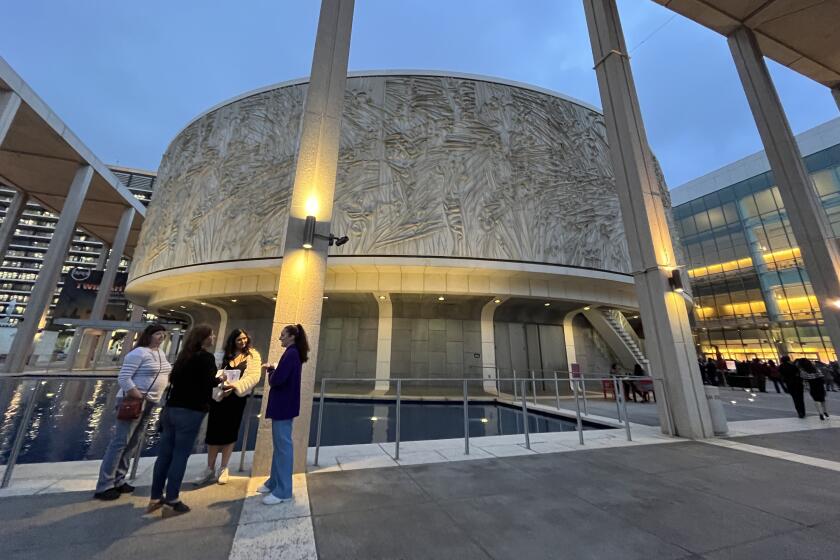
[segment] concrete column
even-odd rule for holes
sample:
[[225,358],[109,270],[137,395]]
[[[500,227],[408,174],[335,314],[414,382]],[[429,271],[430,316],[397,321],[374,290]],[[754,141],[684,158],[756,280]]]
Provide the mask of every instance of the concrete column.
[[170,350],[169,354],[168,359],[172,364],[174,361],[177,356],[178,351],[182,333],[179,331],[171,333],[171,339]]
[[[305,472],[320,328],[328,246],[326,239],[315,238],[312,249],[302,249],[305,219],[309,215],[317,219],[316,234],[328,235],[333,206],[341,124],[354,5],[354,0],[322,0],[310,78],[301,124],[298,157],[285,237],[285,243],[268,360],[276,363],[283,351],[278,339],[284,325],[299,323],[306,330],[311,348],[309,360],[303,367],[300,416],[294,421],[294,472]],[[269,471],[272,445],[269,421],[263,420],[259,427],[252,474],[262,476]],[[262,419],[268,399],[263,399]]]
[[710,415],[698,369],[692,334],[685,302],[680,295],[670,290],[669,278],[677,263],[653,161],[647,141],[615,0],[583,0],[604,113],[612,163],[641,315],[645,330],[650,369],[656,387],[660,424],[664,433],[693,438],[713,437]]
[[[133,348],[135,335],[138,331],[129,330],[126,335],[125,341],[121,350],[120,359],[121,364],[125,357]],[[129,321],[132,323],[141,322],[145,309],[134,302]]]
[[24,211],[29,200],[28,194],[21,192],[16,192],[7,209],[5,217],[0,225],[0,258],[5,256],[12,241],[21,216]]
[[824,319],[824,328],[831,340],[836,352],[840,352],[840,255],[825,212],[817,195],[811,177],[808,173],[754,34],[750,29],[741,27],[728,37],[729,46],[760,135],[793,232]]
[[[484,305],[481,312],[480,326],[481,334],[482,378],[484,379],[483,386],[484,391],[491,394],[497,394],[497,381],[499,373],[496,367],[494,318],[496,310],[507,298],[493,298]],[[510,374],[501,376],[509,378]]]
[[0,146],[2,145],[8,131],[13,121],[21,102],[20,97],[15,93],[11,91],[0,92]]
[[[91,320],[102,320],[113,288],[113,284],[118,271],[119,264],[122,258],[135,215],[135,209],[131,207],[124,209],[112,246],[111,255],[107,262],[107,266],[104,270],[97,295],[91,313]],[[103,249],[103,254],[107,255],[107,244]]]
[[376,378],[375,391],[380,392],[387,392],[391,385],[390,381],[391,355],[393,323],[393,316],[392,303],[388,293],[381,294],[374,294],[377,299],[379,310],[376,368]]
[[834,99],[838,106],[838,109],[840,109],[840,85],[838,85],[831,89],[831,92]]
[[23,370],[37,330],[39,321],[51,302],[72,237],[78,216],[93,175],[93,168],[84,164],[78,168],[69,190],[58,222],[46,253],[39,278],[34,285],[22,320],[19,324],[8,354],[7,360],[3,366],[4,372],[19,372]]

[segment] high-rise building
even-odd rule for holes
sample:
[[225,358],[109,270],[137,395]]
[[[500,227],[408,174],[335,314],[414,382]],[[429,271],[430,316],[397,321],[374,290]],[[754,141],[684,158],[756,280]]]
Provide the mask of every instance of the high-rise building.
[[[760,152],[671,190],[675,219],[684,248],[694,295],[698,352],[713,356],[719,353],[731,359],[776,358],[785,352],[795,357],[819,358],[824,361],[836,359],[836,353],[823,326],[822,315],[765,154]],[[796,136],[801,153],[827,215],[834,236],[840,236],[840,122],[838,118]]]

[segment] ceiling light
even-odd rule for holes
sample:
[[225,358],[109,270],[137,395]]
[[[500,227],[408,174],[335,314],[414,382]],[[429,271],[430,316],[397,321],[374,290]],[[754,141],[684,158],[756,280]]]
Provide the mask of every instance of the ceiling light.
[[586,306],[582,308],[584,309],[582,310],[587,311],[591,309],[591,307],[590,306]]
[[207,305],[206,302],[201,302],[199,303],[203,306],[206,306]]
[[438,299],[438,301],[444,301],[445,299],[445,297],[443,296],[439,296]]
[[370,420],[374,422],[379,420],[379,418],[375,416],[371,416],[373,417],[370,417]]
[[501,300],[497,298],[495,300],[494,298],[494,303],[499,304],[501,303]]
[[485,424],[489,422],[490,421],[486,418],[481,418],[480,421],[481,423],[485,423]]
[[546,307],[548,307],[552,304],[549,302],[545,302],[544,305]]
[[236,299],[231,299],[230,301],[233,303],[237,303],[238,300]]
[[187,309],[187,307],[182,305],[178,306],[182,309]]
[[325,295],[323,296],[322,297],[323,300],[328,300],[329,298],[329,296]]
[[387,298],[383,295],[380,295],[379,298],[379,300],[384,300]]

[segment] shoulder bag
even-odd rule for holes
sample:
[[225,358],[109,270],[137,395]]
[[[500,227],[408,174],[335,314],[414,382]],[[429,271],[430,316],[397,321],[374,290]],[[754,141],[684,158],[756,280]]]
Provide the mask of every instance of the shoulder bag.
[[117,419],[127,421],[131,421],[139,419],[142,414],[144,404],[149,393],[154,386],[162,370],[162,360],[160,357],[160,352],[158,349],[158,359],[159,369],[155,377],[144,395],[140,398],[125,395],[118,406],[117,413]]

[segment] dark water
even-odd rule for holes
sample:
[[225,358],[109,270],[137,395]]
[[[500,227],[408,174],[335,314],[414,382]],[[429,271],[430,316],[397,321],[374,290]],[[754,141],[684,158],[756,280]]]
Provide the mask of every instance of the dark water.
[[[115,380],[48,380],[41,391],[25,436],[18,463],[31,463],[101,459],[113,430],[117,388]],[[343,400],[326,400],[323,421],[321,444],[325,446],[333,445],[388,442],[395,439],[395,403]],[[463,437],[463,406],[457,403],[405,402],[401,403],[401,440],[406,441]],[[7,379],[0,381],[0,466],[7,461],[35,382]],[[503,405],[476,403],[468,406],[470,437],[523,433],[521,410]],[[536,414],[529,414],[529,429],[531,433],[553,431],[571,431],[576,428],[574,422]],[[254,449],[260,401],[258,397],[248,404],[252,420],[248,434],[247,449]],[[154,429],[157,412],[147,431],[146,443],[142,451],[143,456],[156,455],[159,436]],[[319,404],[316,400],[313,407],[310,446],[315,446]],[[200,437],[194,452],[201,453],[207,450]],[[236,449],[241,450],[245,425],[244,419]]]

